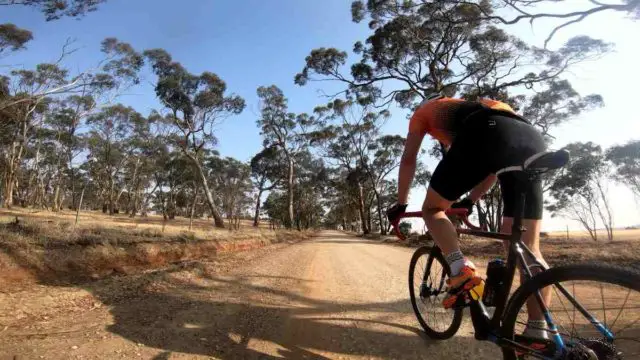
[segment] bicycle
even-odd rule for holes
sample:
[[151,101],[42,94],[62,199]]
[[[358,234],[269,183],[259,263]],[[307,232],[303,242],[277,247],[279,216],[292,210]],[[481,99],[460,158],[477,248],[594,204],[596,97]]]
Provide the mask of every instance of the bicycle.
[[[476,293],[477,300],[470,299],[451,310],[445,310],[440,302],[447,292],[446,280],[450,270],[441,251],[437,246],[430,247],[422,246],[415,251],[410,262],[409,277],[410,298],[416,317],[427,335],[432,339],[443,340],[453,337],[461,326],[464,308],[469,308],[476,339],[490,341],[501,347],[504,359],[510,360],[530,357],[543,359],[596,360],[640,359],[640,273],[635,270],[595,263],[576,264],[550,267],[544,265],[520,239],[525,230],[522,225],[525,197],[525,192],[521,192],[514,205],[516,210],[511,234],[488,231],[472,224],[468,218],[466,209],[451,209],[446,212],[450,217],[457,217],[466,227],[458,226],[458,233],[499,240],[508,242],[508,252],[504,277],[499,288],[494,289],[493,316],[489,315],[489,307],[484,304],[485,298]],[[516,171],[520,184],[537,177],[545,172],[563,167],[569,161],[569,154],[563,151],[541,153],[533,156],[522,165],[510,167],[502,171]],[[529,338],[520,334],[526,321],[526,302],[533,296],[543,313],[548,327],[542,331],[548,331],[551,339]],[[448,316],[443,328],[439,328],[438,316],[424,317],[420,308],[430,306]],[[544,304],[540,290],[550,286],[558,299],[553,299],[549,307]],[[515,275],[516,267],[520,267],[521,284],[512,295],[510,291]],[[422,217],[422,212],[407,212],[401,218]],[[605,296],[615,301],[614,308],[604,308]],[[565,315],[572,321],[569,329],[559,321]],[[594,309],[590,302],[599,297],[604,304]],[[399,220],[393,225],[396,235],[401,239],[405,238],[399,231]],[[416,277],[414,272],[423,268],[425,273]],[[628,312],[621,314],[627,303],[631,306]],[[618,331],[614,330],[616,323],[625,325]],[[629,346],[623,349],[620,342],[629,341]],[[426,264],[419,263],[423,256],[427,256]],[[536,267],[541,270],[534,275],[531,270]],[[484,292],[491,291],[486,282]],[[584,285],[590,281],[596,285]],[[578,330],[586,333],[579,336]],[[638,338],[629,339],[629,334]],[[586,297],[586,301],[577,299]],[[558,309],[561,315],[554,313]]]

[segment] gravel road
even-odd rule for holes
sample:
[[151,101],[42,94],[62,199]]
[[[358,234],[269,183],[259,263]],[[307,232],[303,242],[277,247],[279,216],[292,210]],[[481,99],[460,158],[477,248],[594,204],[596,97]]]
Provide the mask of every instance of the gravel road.
[[[209,263],[196,263],[165,271],[107,280],[88,286],[44,286],[8,295],[0,293],[0,306],[6,306],[9,313],[26,312],[20,321],[5,316],[0,323],[9,325],[0,335],[0,358],[95,359],[129,358],[146,359],[176,359],[206,358],[226,359],[277,358],[302,359],[500,359],[499,349],[492,345],[475,341],[467,319],[456,338],[438,342],[424,338],[412,311],[408,296],[407,271],[413,249],[367,241],[340,233],[327,231],[312,240],[293,244],[273,246],[232,256]],[[47,298],[48,306],[40,301],[18,301],[27,296],[31,299]]]

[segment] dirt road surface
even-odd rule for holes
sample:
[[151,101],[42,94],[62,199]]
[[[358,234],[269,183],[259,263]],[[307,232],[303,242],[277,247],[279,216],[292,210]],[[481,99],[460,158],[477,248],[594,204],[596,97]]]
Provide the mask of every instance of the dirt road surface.
[[0,359],[250,359],[254,358],[321,359],[501,359],[500,351],[492,345],[475,341],[467,319],[456,338],[441,342],[425,339],[413,314],[408,296],[407,275],[412,249],[358,239],[338,232],[325,232],[313,240],[292,244],[278,245],[234,255],[211,262],[189,264],[141,275],[122,276],[87,284],[44,284],[18,291],[0,293]]

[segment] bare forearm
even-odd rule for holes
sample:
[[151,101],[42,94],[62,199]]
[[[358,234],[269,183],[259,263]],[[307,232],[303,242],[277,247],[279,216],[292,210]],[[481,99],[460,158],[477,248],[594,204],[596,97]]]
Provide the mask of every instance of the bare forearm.
[[416,160],[405,160],[400,163],[398,182],[398,203],[403,204],[407,204],[408,200],[409,191],[415,174],[416,168]]
[[401,160],[399,169],[398,186],[398,204],[407,204],[409,192],[416,170],[417,156],[419,152],[421,144],[424,134],[414,133],[410,132],[407,136],[405,143],[405,146]]
[[494,174],[490,175],[484,180],[473,188],[470,193],[469,198],[474,202],[478,201],[495,183],[497,178]]

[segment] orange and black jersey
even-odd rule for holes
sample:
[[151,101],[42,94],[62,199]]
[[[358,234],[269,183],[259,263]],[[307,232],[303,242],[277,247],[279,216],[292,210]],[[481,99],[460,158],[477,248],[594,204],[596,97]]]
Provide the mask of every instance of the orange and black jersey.
[[409,132],[423,135],[428,133],[446,146],[450,146],[462,122],[474,113],[484,109],[491,109],[517,116],[512,108],[508,105],[499,101],[487,99],[482,99],[478,101],[470,101],[453,98],[440,98],[442,99],[433,100],[421,105],[412,116],[409,127]]
[[[545,150],[546,146],[545,139],[537,129],[524,119],[516,114],[509,105],[493,100],[467,101],[459,99],[443,98],[424,103],[412,116],[410,124],[410,134],[423,136],[428,133],[446,146],[448,150],[434,171],[430,180],[429,187],[438,194],[449,201],[455,201],[491,175],[497,173],[506,167],[523,164],[526,159]],[[543,206],[542,187],[539,179],[527,182],[525,186],[518,186],[518,177],[512,172],[506,172],[498,176],[504,201],[504,217],[514,217],[516,199],[524,192],[526,197],[524,213],[525,219],[541,219]]]

